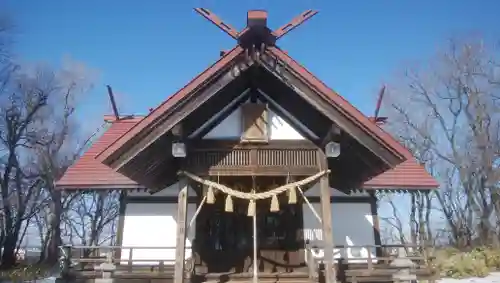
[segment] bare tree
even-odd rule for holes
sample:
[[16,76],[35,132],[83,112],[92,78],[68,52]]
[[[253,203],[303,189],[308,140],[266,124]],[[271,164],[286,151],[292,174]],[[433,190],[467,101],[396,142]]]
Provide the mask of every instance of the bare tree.
[[23,224],[33,218],[35,214],[49,211],[53,216],[50,221],[51,239],[55,239],[55,251],[60,241],[60,233],[59,222],[63,200],[60,192],[54,190],[54,184],[78,154],[70,141],[77,129],[71,118],[75,110],[76,97],[88,89],[82,86],[84,76],[73,69],[63,68],[57,71],[44,66],[28,67],[13,66],[1,76],[0,103],[0,174],[1,203],[3,212],[2,230],[0,236],[3,249],[2,256],[2,267],[8,268],[15,263],[15,250],[18,243]]
[[[500,79],[498,53],[496,49],[487,47],[481,40],[469,40],[465,41],[451,40],[445,50],[423,67],[415,68],[406,71],[404,77],[389,90],[385,106],[390,118],[390,130],[413,151],[419,160],[426,165],[441,182],[442,188],[434,194],[441,213],[432,217],[442,217],[449,229],[450,240],[454,245],[463,246],[474,244],[499,245],[500,193],[498,189],[499,176],[498,165],[498,155],[500,151],[499,135],[500,123],[499,117]],[[423,230],[423,224],[431,222],[432,198],[413,198],[411,202],[412,206],[412,224],[415,237],[431,238],[430,226]]]
[[58,247],[62,244],[60,223],[63,213],[67,212],[73,200],[79,196],[75,193],[65,193],[55,188],[55,183],[80,155],[94,136],[83,138],[79,130],[78,123],[74,115],[79,97],[90,89],[95,79],[94,72],[82,64],[68,59],[59,74],[59,81],[63,90],[58,99],[59,103],[50,104],[50,123],[43,124],[40,128],[47,132],[46,141],[35,149],[34,153],[36,157],[40,178],[44,181],[46,194],[48,201],[46,209],[42,210],[43,214],[37,217],[37,224],[41,234],[42,250],[40,259],[50,263],[56,263],[58,256]]
[[[120,191],[91,191],[79,195],[77,199],[73,203],[63,219],[66,235],[72,244],[78,244],[86,246],[95,246],[107,242],[111,242],[114,235],[113,227],[119,214],[120,200]],[[86,253],[91,252],[88,249]]]
[[14,255],[23,222],[31,218],[36,211],[36,204],[41,195],[42,187],[36,171],[33,167],[33,160],[28,152],[38,141],[43,140],[43,133],[35,130],[34,124],[40,111],[47,105],[48,94],[52,91],[37,84],[38,78],[22,75],[13,70],[4,80],[1,94],[0,143],[0,151],[2,158],[0,165],[0,187],[3,215],[3,229],[0,238],[3,247],[2,260],[2,266],[9,267],[15,263]]

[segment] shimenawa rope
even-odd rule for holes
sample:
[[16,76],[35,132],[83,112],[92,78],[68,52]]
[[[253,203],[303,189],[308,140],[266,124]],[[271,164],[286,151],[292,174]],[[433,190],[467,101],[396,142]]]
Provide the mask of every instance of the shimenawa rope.
[[185,171],[178,172],[193,180],[204,185],[208,186],[206,202],[210,204],[215,202],[215,196],[213,190],[214,189],[218,190],[227,195],[225,206],[225,210],[229,212],[233,212],[233,205],[231,196],[241,199],[249,200],[248,215],[251,216],[255,214],[255,201],[265,199],[271,198],[271,211],[279,211],[279,204],[277,196],[287,191],[289,192],[289,203],[297,203],[296,188],[298,187],[306,185],[318,179],[324,175],[329,173],[329,170],[324,170],[314,175],[295,182],[284,185],[265,192],[250,192],[250,193],[238,191],[230,188],[222,184],[205,179]]

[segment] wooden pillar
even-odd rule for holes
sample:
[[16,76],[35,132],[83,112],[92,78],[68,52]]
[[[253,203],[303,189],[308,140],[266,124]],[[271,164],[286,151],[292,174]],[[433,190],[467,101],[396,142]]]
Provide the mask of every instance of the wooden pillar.
[[378,257],[382,257],[382,249],[381,245],[382,245],[381,241],[380,224],[378,214],[378,205],[377,201],[378,201],[377,197],[374,193],[370,193],[370,205],[373,222],[374,239],[374,243],[376,246],[375,251],[375,255]]
[[180,186],[180,190],[178,196],[178,206],[177,223],[176,254],[176,258],[174,276],[174,283],[183,283],[184,279],[185,252],[186,234],[187,203],[188,195],[188,182],[185,180],[179,182]]
[[118,225],[116,234],[115,243],[112,245],[119,247],[118,249],[114,250],[114,255],[116,259],[121,259],[122,252],[122,248],[121,248],[123,240],[124,226],[125,217],[127,202],[127,190],[123,190],[120,194],[119,203],[119,212]]
[[[329,184],[329,176],[330,175],[326,174],[319,179],[320,188],[321,207],[322,219],[322,223],[324,250],[324,259],[323,259],[325,271],[324,275],[325,277],[325,283],[336,283],[336,271],[334,270],[333,257],[333,250],[334,246],[333,241],[332,225],[331,204],[330,200],[331,198],[331,190]],[[326,157],[320,149],[318,152],[318,157],[320,170],[324,170],[328,169]]]

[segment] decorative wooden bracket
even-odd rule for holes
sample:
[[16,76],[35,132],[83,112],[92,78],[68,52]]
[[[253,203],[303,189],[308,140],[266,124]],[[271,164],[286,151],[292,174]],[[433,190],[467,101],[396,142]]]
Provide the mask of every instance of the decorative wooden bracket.
[[115,118],[116,121],[120,120],[120,116],[118,110],[114,95],[112,89],[110,85],[105,86],[107,87],[109,97]]
[[387,119],[387,117],[379,117],[379,114],[383,98],[385,93],[386,87],[387,86],[383,85],[379,93],[377,102],[375,110],[374,116],[369,119],[373,120],[371,121],[379,125],[382,125],[386,123]]
[[194,10],[199,14],[211,22],[230,36],[238,41],[238,44],[246,48],[250,46],[263,46],[261,45],[274,46],[276,41],[311,18],[318,13],[318,11],[310,10],[305,11],[291,20],[290,22],[275,30],[271,31],[267,26],[267,12],[263,10],[250,10],[247,14],[247,26],[242,31],[238,31],[230,25],[221,20],[218,16],[207,9],[203,8],[195,8]]

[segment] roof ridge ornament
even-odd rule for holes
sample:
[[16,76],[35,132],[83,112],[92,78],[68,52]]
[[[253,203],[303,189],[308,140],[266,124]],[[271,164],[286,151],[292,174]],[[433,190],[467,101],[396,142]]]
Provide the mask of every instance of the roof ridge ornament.
[[265,46],[275,46],[276,41],[311,18],[318,13],[318,11],[309,9],[295,17],[288,23],[273,31],[271,31],[267,25],[267,11],[263,10],[250,10],[247,14],[247,26],[241,31],[236,30],[236,29],[222,20],[215,14],[205,8],[195,8],[194,10],[199,14],[211,22],[237,41],[239,45],[246,49]]

